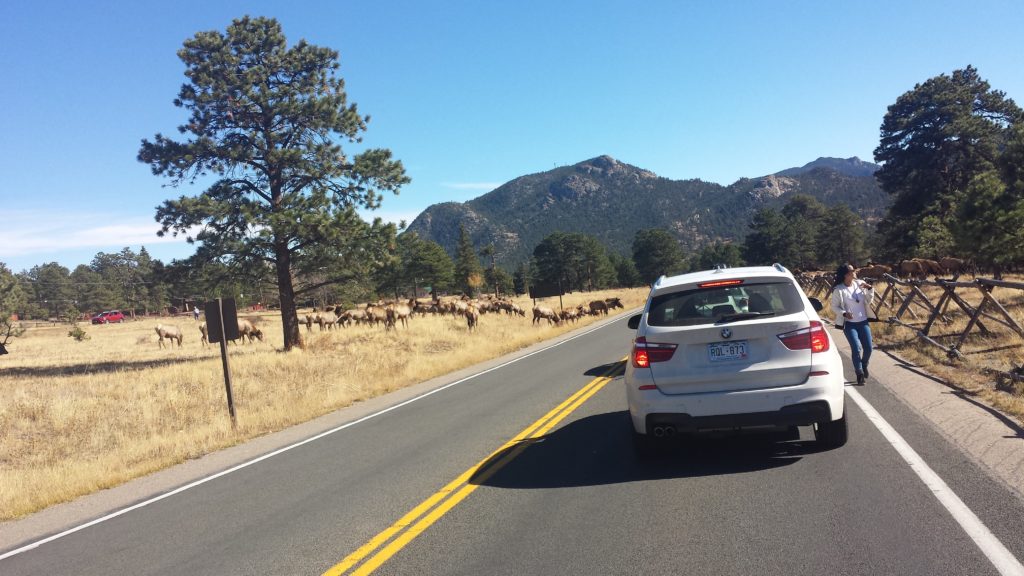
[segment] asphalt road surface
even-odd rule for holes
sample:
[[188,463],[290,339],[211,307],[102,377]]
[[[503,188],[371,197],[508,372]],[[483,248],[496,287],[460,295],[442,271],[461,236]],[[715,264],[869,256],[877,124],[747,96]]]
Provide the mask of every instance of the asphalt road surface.
[[992,479],[874,380],[858,390],[988,530],[973,537],[850,397],[846,398],[852,438],[843,449],[818,451],[811,432],[725,435],[682,441],[657,460],[638,460],[632,449],[619,361],[627,354],[631,335],[623,319],[585,335],[162,500],[0,561],[0,575],[48,574],[107,575],[116,574],[321,574],[326,573],[425,574],[740,574],[783,575],[814,574],[982,575],[999,573],[990,545],[1010,553],[1002,573],[1014,573],[1024,555],[1024,504],[1012,491]]

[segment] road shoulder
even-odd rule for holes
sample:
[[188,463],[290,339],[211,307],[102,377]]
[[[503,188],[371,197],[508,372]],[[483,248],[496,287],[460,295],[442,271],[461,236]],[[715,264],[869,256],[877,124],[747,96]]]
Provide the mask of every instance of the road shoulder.
[[[920,416],[996,481],[1006,486],[1024,502],[1024,428],[1011,417],[932,376],[916,365],[891,353],[875,349],[871,358],[868,386],[881,385],[913,412]],[[832,330],[832,336],[844,356],[850,357],[850,347],[839,331]]]

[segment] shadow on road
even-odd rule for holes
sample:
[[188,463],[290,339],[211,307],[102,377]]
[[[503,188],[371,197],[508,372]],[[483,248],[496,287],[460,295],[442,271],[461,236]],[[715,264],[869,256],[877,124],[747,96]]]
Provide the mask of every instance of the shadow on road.
[[595,415],[572,422],[546,436],[516,445],[494,456],[470,479],[470,483],[495,487],[524,489],[578,487],[661,479],[712,476],[752,472],[787,466],[799,461],[804,456],[818,451],[813,442],[800,442],[797,432],[750,432],[676,439],[655,459],[641,459],[636,456],[632,444],[630,419],[626,410]]
[[614,375],[618,376],[623,374],[625,367],[625,362],[620,360],[594,367],[584,372],[584,376],[599,377],[609,375],[613,375],[612,372],[614,368]]

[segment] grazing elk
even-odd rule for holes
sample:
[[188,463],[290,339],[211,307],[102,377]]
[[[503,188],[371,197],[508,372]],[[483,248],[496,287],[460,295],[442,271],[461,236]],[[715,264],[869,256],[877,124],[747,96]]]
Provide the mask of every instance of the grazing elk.
[[158,341],[160,349],[164,347],[164,339],[167,339],[171,341],[171,347],[173,347],[173,341],[177,341],[179,349],[182,346],[183,336],[181,329],[177,326],[166,326],[158,323],[155,330],[158,335]]
[[557,313],[553,309],[546,307],[533,307],[533,317],[532,324],[537,324],[542,320],[547,320],[549,324],[560,325],[561,321]]
[[472,305],[469,305],[464,313],[467,321],[468,331],[473,332],[477,326],[479,322],[480,313],[476,307]]
[[386,319],[385,326],[386,330],[393,328],[397,328],[397,323],[400,321],[404,328],[408,328],[408,321],[412,314],[412,308],[407,304],[391,304],[385,308]]
[[257,327],[250,320],[244,319],[238,319],[238,333],[243,342],[248,338],[249,343],[253,343],[256,339],[263,341],[264,336],[261,330]]

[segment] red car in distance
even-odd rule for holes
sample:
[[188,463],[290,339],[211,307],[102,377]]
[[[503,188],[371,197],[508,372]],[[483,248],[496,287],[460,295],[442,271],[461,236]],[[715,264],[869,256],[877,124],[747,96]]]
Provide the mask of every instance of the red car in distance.
[[122,323],[126,319],[122,311],[114,310],[112,311],[105,311],[98,314],[91,319],[91,324]]

